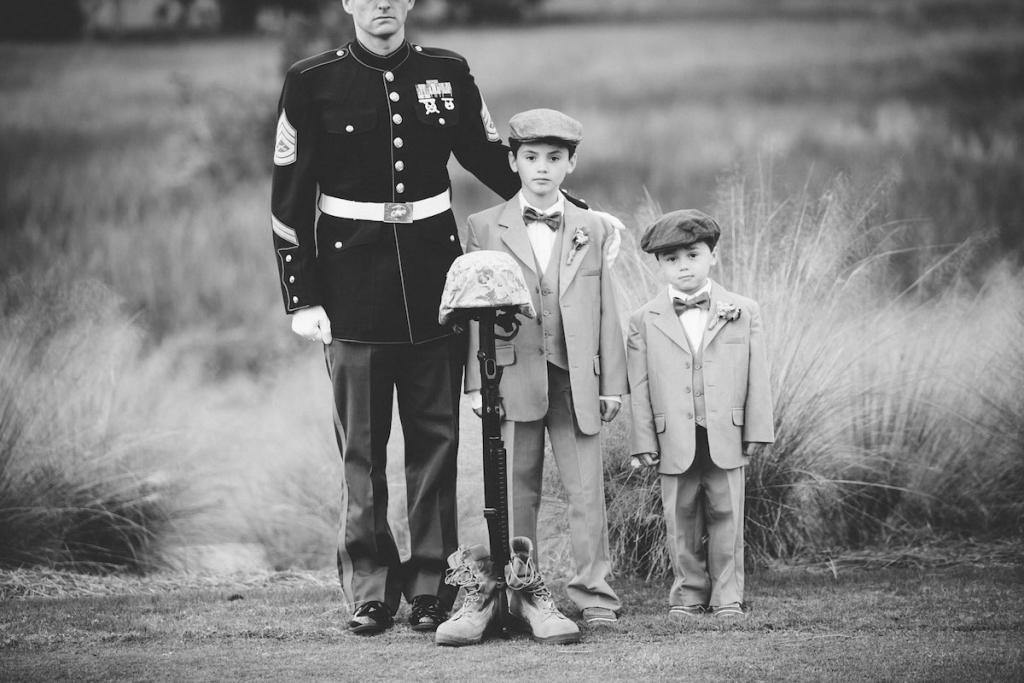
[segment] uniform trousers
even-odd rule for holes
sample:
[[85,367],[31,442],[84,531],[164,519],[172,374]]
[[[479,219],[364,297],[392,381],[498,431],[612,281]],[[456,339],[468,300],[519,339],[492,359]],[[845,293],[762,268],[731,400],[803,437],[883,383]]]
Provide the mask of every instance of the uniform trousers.
[[[455,599],[455,590],[443,582],[447,556],[457,548],[456,485],[460,386],[466,350],[465,336],[451,336],[422,344],[378,344],[335,341],[325,347],[326,362],[333,386],[335,431],[343,462],[342,512],[337,555],[339,575],[346,600],[354,608],[369,600],[381,600],[395,613],[403,595],[409,600],[418,595],[437,595],[446,611]],[[391,429],[393,397],[396,390],[405,446],[405,474],[407,489],[407,507],[411,556],[403,563],[388,521],[387,443]]]
[[549,363],[547,367],[548,381],[548,411],[542,419],[528,422],[508,421],[503,424],[503,439],[512,458],[510,479],[513,535],[530,537],[537,549],[537,520],[541,499],[544,453],[544,430],[548,432],[556,465],[568,499],[570,537],[576,572],[566,586],[567,594],[579,608],[602,607],[618,611],[622,604],[606,579],[611,570],[604,491],[602,459],[599,434],[587,435],[581,432],[576,420],[568,372]]
[[689,470],[680,475],[661,475],[661,486],[669,549],[675,578],[669,595],[670,605],[707,605],[716,606],[743,601],[744,581],[744,548],[743,535],[745,467],[726,470],[719,468],[711,460],[706,429],[698,425],[695,458]]

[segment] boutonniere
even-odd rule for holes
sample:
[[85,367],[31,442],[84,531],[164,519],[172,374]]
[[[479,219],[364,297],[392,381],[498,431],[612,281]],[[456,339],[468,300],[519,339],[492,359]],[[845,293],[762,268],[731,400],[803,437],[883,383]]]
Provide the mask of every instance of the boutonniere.
[[567,265],[571,264],[577,252],[581,250],[589,243],[590,239],[588,233],[582,228],[577,228],[574,233],[571,239],[571,249],[567,261]]
[[717,317],[727,322],[734,321],[740,317],[741,309],[732,303],[726,302],[717,302]]

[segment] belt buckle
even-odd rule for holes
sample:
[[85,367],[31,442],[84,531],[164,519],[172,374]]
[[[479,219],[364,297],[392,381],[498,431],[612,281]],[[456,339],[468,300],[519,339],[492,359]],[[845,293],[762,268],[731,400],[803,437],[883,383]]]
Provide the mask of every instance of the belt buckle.
[[413,205],[409,202],[384,202],[384,222],[393,223],[413,223]]

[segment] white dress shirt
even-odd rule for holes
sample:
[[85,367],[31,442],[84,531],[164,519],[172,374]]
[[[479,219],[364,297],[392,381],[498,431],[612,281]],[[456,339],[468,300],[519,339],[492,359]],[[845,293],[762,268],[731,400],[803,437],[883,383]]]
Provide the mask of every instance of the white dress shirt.
[[[557,232],[550,229],[545,223],[536,221],[526,224],[526,229],[540,272],[543,273],[550,261],[551,253],[557,238]],[[564,214],[564,196],[559,192],[555,203],[547,209],[541,210],[527,202],[521,191],[518,195],[521,211],[525,211],[526,207],[533,208],[538,214],[547,215],[558,213]]]
[[[688,308],[678,317],[694,351],[697,352],[701,347],[704,331],[711,312],[700,308]],[[683,293],[672,285],[669,286],[668,295],[670,300],[679,299],[688,301],[703,293],[710,294],[711,282],[709,279],[701,288],[690,294]]]

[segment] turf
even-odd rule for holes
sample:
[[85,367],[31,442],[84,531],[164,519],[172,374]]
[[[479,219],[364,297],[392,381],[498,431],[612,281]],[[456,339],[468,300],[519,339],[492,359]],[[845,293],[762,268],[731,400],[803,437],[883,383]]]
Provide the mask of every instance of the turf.
[[400,609],[398,626],[379,637],[351,636],[344,631],[346,614],[337,589],[319,581],[274,583],[270,581],[204,589],[187,588],[147,594],[5,600],[0,621],[0,674],[4,680],[83,680],[362,679],[489,680],[514,676],[539,680],[648,679],[709,680],[1020,680],[1024,673],[1024,567],[1018,565],[828,571],[786,568],[759,571],[748,578],[749,616],[745,620],[722,623],[708,616],[678,623],[666,615],[667,583],[620,579],[617,583],[625,606],[619,625],[598,631],[584,629],[581,643],[569,646],[542,646],[520,635],[463,648],[441,648],[403,623],[407,608]]

